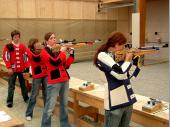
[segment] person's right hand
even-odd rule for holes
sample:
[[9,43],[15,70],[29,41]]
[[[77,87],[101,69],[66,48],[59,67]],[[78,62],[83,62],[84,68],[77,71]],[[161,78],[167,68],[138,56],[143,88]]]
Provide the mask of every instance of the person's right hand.
[[126,52],[125,61],[131,62],[133,57],[133,53],[132,52],[128,52],[127,54]]
[[52,49],[59,49],[61,46],[58,44],[54,44],[52,47]]
[[60,51],[65,52],[66,52],[67,48],[66,46],[62,46],[60,49]]
[[14,73],[12,69],[13,68],[9,68],[8,70],[8,74],[11,75]]

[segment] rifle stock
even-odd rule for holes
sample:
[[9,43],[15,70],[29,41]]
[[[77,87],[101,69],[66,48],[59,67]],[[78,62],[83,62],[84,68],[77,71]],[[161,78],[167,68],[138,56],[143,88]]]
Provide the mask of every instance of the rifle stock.
[[85,42],[77,42],[65,41],[64,43],[62,42],[57,43],[53,48],[54,50],[58,50],[63,46],[64,46],[69,49],[70,48],[79,48],[83,46],[91,46],[96,43],[100,43],[98,42],[91,42],[93,41]]
[[135,58],[137,56],[141,56],[147,54],[151,54],[158,53],[158,50],[160,49],[147,48],[149,49],[145,48],[140,48],[142,49],[138,48],[140,49],[129,48],[131,49],[126,49],[119,51],[118,51],[114,53],[115,57],[115,59],[117,62],[122,61],[124,60],[127,53],[131,53],[135,56],[132,58]]
[[115,52],[115,55],[122,55],[128,53],[133,53],[135,55],[139,55],[139,56],[147,54],[157,53],[158,51],[158,49],[147,49],[141,48],[143,49],[138,48],[140,49],[136,49],[130,48],[132,49],[127,49],[120,51]]

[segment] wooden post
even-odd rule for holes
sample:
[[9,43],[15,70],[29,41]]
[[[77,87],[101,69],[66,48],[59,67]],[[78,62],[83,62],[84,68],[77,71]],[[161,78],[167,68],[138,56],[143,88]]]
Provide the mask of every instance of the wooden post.
[[140,47],[143,46],[145,46],[145,34],[146,20],[146,0],[136,0],[137,5],[136,3],[137,9],[136,11],[139,13],[140,13]]

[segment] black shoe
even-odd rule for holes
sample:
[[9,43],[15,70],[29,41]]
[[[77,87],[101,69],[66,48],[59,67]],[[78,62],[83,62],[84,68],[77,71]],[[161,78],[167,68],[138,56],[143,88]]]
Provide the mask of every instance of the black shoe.
[[23,101],[26,103],[30,102],[29,101],[29,98]]
[[8,108],[12,108],[13,106],[14,105],[10,103],[8,104],[7,105]]

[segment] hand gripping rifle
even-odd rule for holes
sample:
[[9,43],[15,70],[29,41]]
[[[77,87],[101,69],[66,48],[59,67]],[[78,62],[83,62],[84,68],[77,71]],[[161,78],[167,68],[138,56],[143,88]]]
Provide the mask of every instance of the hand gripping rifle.
[[137,66],[142,66],[140,65],[141,61],[140,63],[141,59],[140,61],[141,56],[145,55],[146,54],[150,54],[157,53],[159,49],[158,47],[142,47],[140,48],[125,48],[124,50],[118,51],[114,53],[116,63],[117,62],[124,61],[125,57],[127,53],[132,53],[133,55],[133,63],[134,61]]

